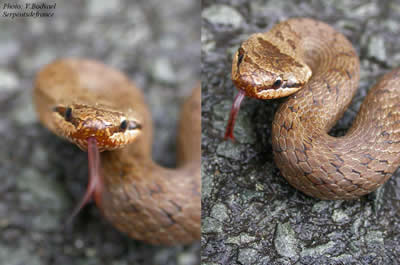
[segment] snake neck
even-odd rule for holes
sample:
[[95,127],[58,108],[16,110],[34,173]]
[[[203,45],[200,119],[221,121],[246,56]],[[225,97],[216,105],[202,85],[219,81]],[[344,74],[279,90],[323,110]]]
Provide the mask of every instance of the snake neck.
[[151,133],[151,124],[148,119],[147,126],[139,141],[123,149],[102,153],[104,180],[104,186],[101,198],[100,208],[105,217],[121,231],[136,239],[142,240],[153,244],[172,245],[178,243],[189,243],[200,238],[201,203],[201,177],[200,173],[201,155],[201,89],[199,85],[184,103],[181,113],[177,143],[177,169],[171,169],[160,166],[152,160],[150,147]]
[[104,174],[104,185],[99,206],[105,217],[121,231],[134,238],[154,244],[172,245],[178,243],[189,243],[200,238],[201,203],[201,177],[200,173],[201,153],[200,135],[201,131],[201,96],[201,89],[199,85],[184,104],[180,119],[177,152],[177,168],[171,169],[163,167],[154,162],[151,155],[149,142],[151,134],[151,130],[141,136],[138,142],[123,149],[102,153],[101,158],[103,163],[102,167]]
[[[292,123],[292,119],[307,120],[311,121],[303,124],[312,124],[311,134],[317,130],[325,132],[330,130],[339,118],[343,115],[344,111],[349,105],[358,88],[359,74],[359,62],[358,57],[351,43],[341,34],[327,24],[309,19],[290,19],[275,27],[267,35],[272,36],[278,47],[283,46],[287,53],[291,54],[309,66],[312,72],[312,76],[302,89],[295,94],[289,97],[281,109],[289,108],[285,113],[291,113],[293,109],[298,105],[299,98],[306,103],[301,105],[301,109],[295,111],[296,115],[289,115],[288,123]],[[276,37],[277,35],[284,36],[280,38]]]
[[103,171],[108,172],[104,177],[104,186],[99,206],[104,216],[120,230],[139,240],[144,240],[150,243],[168,245],[178,242],[187,243],[197,239],[200,235],[200,170],[198,166],[201,160],[188,162],[175,169],[167,169],[156,164],[150,157],[137,154],[132,157],[132,150],[122,150],[102,153]]
[[359,197],[376,189],[388,179],[398,166],[400,162],[400,140],[398,132],[400,128],[400,113],[395,109],[400,96],[399,91],[398,70],[387,75],[369,91],[352,126],[344,137],[332,137],[327,133],[342,115],[350,103],[358,87],[359,71],[359,62],[354,50],[345,37],[326,24],[306,19],[288,20],[291,30],[300,36],[302,40],[297,48],[302,49],[308,64],[313,71],[313,75],[305,87],[294,95],[289,97],[278,109],[275,115],[272,130],[272,141],[275,161],[282,174],[293,186],[309,195],[323,199],[351,199]]

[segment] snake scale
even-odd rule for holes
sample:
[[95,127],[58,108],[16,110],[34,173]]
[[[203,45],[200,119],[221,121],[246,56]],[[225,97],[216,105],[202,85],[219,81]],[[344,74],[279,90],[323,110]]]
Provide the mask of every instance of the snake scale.
[[78,210],[93,197],[102,214],[118,229],[134,238],[154,244],[170,245],[180,243],[189,243],[200,238],[200,221],[201,211],[200,207],[201,191],[200,167],[201,111],[200,85],[183,105],[178,140],[178,169],[163,168],[155,163],[151,157],[152,126],[149,112],[142,94],[128,78],[120,72],[99,62],[86,59],[70,59],[58,60],[48,65],[37,74],[34,90],[34,101],[41,122],[54,133],[71,141],[89,154],[89,183],[87,191],[81,203],[76,209]]
[[370,89],[351,127],[343,137],[334,137],[327,134],[341,117],[349,105],[358,87],[360,67],[356,52],[346,37],[325,23],[307,18],[293,18],[277,24],[268,32],[254,34],[244,41],[234,56],[232,67],[232,79],[239,92],[235,99],[226,131],[225,138],[233,138],[234,121],[244,96],[262,99],[270,99],[288,96],[276,112],[272,126],[272,144],[275,162],[281,173],[291,185],[308,195],[322,199],[353,199],[372,192],[388,180],[400,164],[400,69],[396,69],[385,75]]

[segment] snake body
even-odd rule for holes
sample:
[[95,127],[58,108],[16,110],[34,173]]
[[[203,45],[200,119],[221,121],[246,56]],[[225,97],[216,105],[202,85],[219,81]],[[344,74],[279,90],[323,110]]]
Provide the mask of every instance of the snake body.
[[268,99],[291,95],[278,107],[272,126],[272,143],[275,162],[282,174],[292,186],[311,196],[323,199],[353,199],[375,190],[387,180],[400,165],[400,68],[383,76],[377,84],[371,88],[360,108],[359,112],[345,136],[332,138],[328,133],[342,115],[350,103],[358,87],[359,75],[359,61],[355,51],[350,42],[340,33],[325,23],[305,18],[295,18],[277,24],[267,33],[255,34],[242,43],[232,62],[232,80],[239,90],[231,115],[226,134],[226,138],[233,138],[233,129],[234,119],[239,108],[240,102],[244,95],[262,99]]
[[[48,65],[38,73],[34,90],[34,100],[41,122],[53,132],[73,142],[86,152],[89,144],[89,171],[92,171],[88,191],[83,203],[93,197],[104,216],[118,229],[134,238],[154,244],[166,244],[188,243],[200,239],[200,199],[201,195],[200,178],[200,132],[200,87],[196,88],[190,98],[185,102],[182,113],[178,141],[178,169],[163,168],[155,163],[151,157],[152,126],[149,111],[139,90],[120,72],[95,61],[80,59],[61,59]],[[103,151],[99,157],[98,150]],[[99,167],[99,159],[103,163]]]

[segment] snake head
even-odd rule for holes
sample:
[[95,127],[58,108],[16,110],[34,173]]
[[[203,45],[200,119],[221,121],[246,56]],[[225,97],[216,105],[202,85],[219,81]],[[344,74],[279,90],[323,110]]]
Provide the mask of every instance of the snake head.
[[270,99],[282,97],[290,95],[296,92],[304,86],[312,75],[312,70],[301,59],[301,55],[296,54],[293,42],[290,44],[274,39],[268,39],[262,34],[252,34],[249,39],[242,43],[242,44],[234,56],[232,66],[232,79],[236,87],[245,92],[246,96],[262,99]]
[[53,112],[54,123],[57,132],[60,136],[64,137],[78,146],[82,150],[87,151],[87,141],[90,136],[96,138],[97,144],[100,151],[111,150],[121,148],[128,144],[132,143],[141,133],[142,125],[136,114],[132,110],[125,113],[121,113],[117,111],[110,110],[105,106],[89,106],[82,104],[73,104],[71,105],[59,105],[54,107]]

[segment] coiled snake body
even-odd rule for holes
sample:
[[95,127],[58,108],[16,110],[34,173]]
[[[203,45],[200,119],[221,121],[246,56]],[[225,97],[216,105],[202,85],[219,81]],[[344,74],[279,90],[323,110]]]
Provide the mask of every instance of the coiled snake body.
[[[166,169],[155,164],[151,157],[152,126],[149,112],[144,102],[141,92],[121,73],[98,62],[79,59],[62,59],[54,62],[44,68],[37,76],[34,92],[34,100],[39,117],[43,124],[52,131],[76,144],[83,150],[88,150],[90,179],[87,192],[78,209],[80,209],[92,196],[106,218],[120,230],[134,238],[155,244],[166,244],[187,243],[200,238],[200,132],[200,87],[198,87],[184,105],[182,113],[178,141],[178,169]],[[106,151],[101,153],[101,165],[99,151]]]
[[234,57],[232,65],[232,78],[239,91],[232,110],[225,137],[233,139],[234,120],[244,95],[262,99],[268,99],[290,95],[276,112],[272,127],[272,142],[275,161],[281,172],[291,185],[309,195],[323,199],[353,199],[375,190],[387,180],[400,165],[400,69],[394,70],[383,77],[368,93],[352,126],[344,137],[331,137],[328,132],[345,111],[357,89],[359,77],[359,60],[350,42],[341,34],[325,23],[305,18],[295,18],[277,24],[267,33],[253,35],[241,45]]

